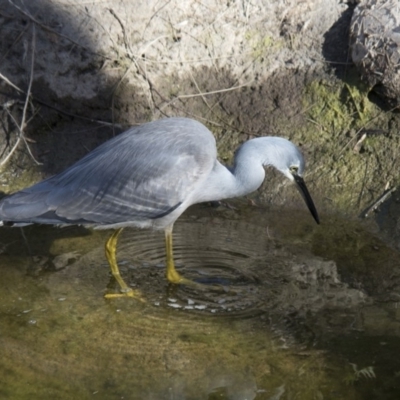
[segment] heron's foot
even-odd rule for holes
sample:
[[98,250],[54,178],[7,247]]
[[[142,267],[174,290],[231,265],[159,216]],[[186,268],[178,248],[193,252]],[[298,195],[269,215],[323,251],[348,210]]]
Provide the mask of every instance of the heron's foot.
[[195,281],[185,278],[181,277],[178,281],[173,281],[169,280],[170,283],[182,285],[193,286],[191,287],[198,286],[196,287],[201,286],[201,284]]
[[167,270],[167,278],[169,282],[169,283],[182,285],[186,285],[192,287],[200,288],[205,285],[203,285],[195,281],[185,278],[181,275],[174,269],[172,270]]
[[139,290],[134,290],[130,288],[123,288],[125,289],[121,289],[120,293],[108,293],[103,296],[107,299],[121,298],[128,297],[133,298],[142,302],[145,302],[144,298]]
[[175,270],[171,275],[167,270],[167,278],[170,283],[177,285],[181,285],[186,286],[192,290],[200,291],[201,292],[205,290],[207,291],[211,290],[216,293],[226,294],[228,293],[236,295],[239,294],[235,288],[230,288],[229,285],[213,280],[207,280],[203,281],[191,280],[183,277]]
[[194,286],[198,285],[199,284],[189,279],[185,278],[180,274],[177,272],[175,268],[170,268],[168,269],[167,270],[167,279],[170,283],[175,284],[180,284]]

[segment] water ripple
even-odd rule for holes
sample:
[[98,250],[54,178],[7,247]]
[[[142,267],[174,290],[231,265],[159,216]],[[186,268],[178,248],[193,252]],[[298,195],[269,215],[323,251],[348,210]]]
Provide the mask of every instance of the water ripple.
[[[170,288],[171,295],[160,300],[155,294],[146,293],[146,298],[150,297],[154,304],[184,310],[192,310],[200,312],[232,314],[238,313],[242,316],[245,311],[252,315],[257,311],[260,301],[259,293],[263,283],[265,263],[260,261],[266,258],[274,244],[267,236],[264,229],[256,226],[234,221],[215,221],[211,224],[184,222],[178,223],[174,231],[174,257],[178,271],[186,278],[202,284],[197,286],[181,285]],[[165,272],[165,257],[164,238],[162,233],[133,230],[127,230],[121,238],[118,252],[120,263],[124,266],[130,280],[140,287],[148,286],[149,281],[163,279]]]

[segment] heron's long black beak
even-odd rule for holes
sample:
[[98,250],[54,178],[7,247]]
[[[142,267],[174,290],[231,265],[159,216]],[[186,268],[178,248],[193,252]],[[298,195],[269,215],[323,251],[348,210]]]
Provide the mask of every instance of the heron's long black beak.
[[310,194],[304,181],[302,177],[294,173],[293,176],[299,190],[308,207],[308,208],[318,225],[319,223],[319,217],[315,206]]

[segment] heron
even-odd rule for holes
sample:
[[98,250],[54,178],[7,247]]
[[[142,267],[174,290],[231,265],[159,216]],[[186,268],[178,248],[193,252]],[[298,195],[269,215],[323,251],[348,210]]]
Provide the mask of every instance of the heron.
[[237,149],[232,167],[222,165],[217,158],[216,140],[210,130],[196,120],[180,117],[170,117],[133,127],[99,146],[64,171],[29,187],[7,196],[0,201],[0,220],[2,225],[21,226],[32,224],[79,225],[100,229],[115,229],[105,245],[105,252],[112,274],[120,287],[120,292],[105,294],[107,298],[124,296],[140,298],[140,292],[129,287],[120,275],[116,255],[118,237],[124,227],[150,228],[165,231],[166,275],[168,281],[174,284],[182,284],[190,282],[175,269],[173,251],[173,225],[183,212],[193,204],[221,200],[246,195],[258,189],[265,179],[265,167],[272,166],[296,184],[315,221],[319,223],[318,213],[303,178],[305,162],[300,150],[289,140],[279,137],[256,137],[245,142]]

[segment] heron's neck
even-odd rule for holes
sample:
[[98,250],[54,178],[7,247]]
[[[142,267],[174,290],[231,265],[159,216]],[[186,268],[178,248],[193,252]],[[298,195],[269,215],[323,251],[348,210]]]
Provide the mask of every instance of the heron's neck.
[[233,191],[236,197],[242,196],[257,190],[263,182],[265,177],[265,171],[264,167],[265,163],[256,147],[245,146],[251,142],[246,142],[236,153],[233,166],[230,170],[234,178],[234,184]]
[[243,196],[256,190],[260,187],[265,177],[265,172],[263,165],[268,164],[268,160],[265,159],[257,146],[251,145],[251,141],[247,141],[237,152],[234,161],[233,167],[227,167],[221,164],[217,160],[210,175],[204,184],[201,189],[200,201],[205,201],[220,200],[230,198]]

